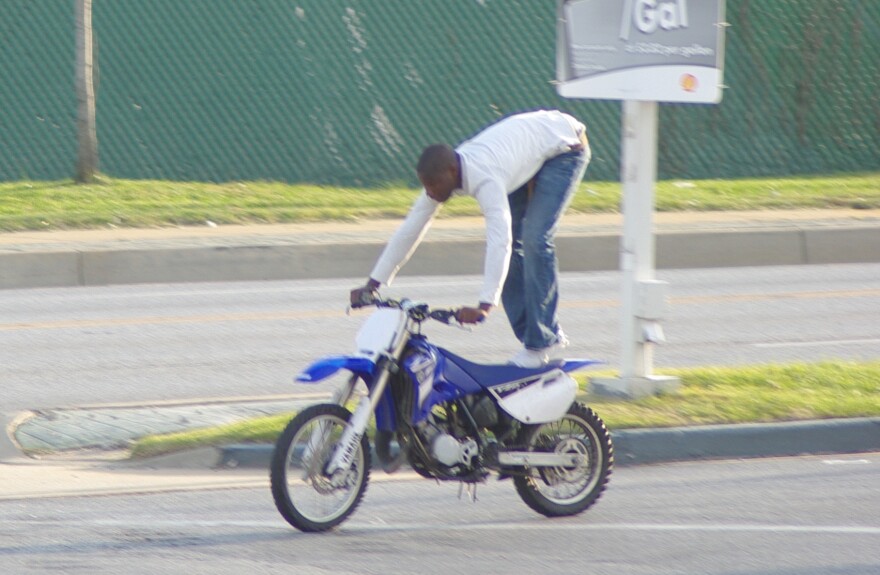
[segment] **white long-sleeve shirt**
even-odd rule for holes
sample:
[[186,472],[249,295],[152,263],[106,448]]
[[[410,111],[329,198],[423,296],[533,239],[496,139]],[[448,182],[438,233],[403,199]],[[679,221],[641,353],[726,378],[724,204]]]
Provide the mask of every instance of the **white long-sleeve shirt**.
[[[454,191],[452,195],[467,195],[476,198],[486,222],[486,249],[483,284],[478,301],[497,305],[508,269],[512,243],[511,215],[507,196],[528,182],[548,159],[569,151],[580,143],[586,127],[573,117],[558,111],[537,111],[510,116],[487,128],[471,139],[464,142],[455,150],[460,157],[462,187]],[[374,280],[389,285],[403,265],[408,261],[427,231],[441,204],[430,198],[423,190],[400,227],[392,236],[370,275]]]

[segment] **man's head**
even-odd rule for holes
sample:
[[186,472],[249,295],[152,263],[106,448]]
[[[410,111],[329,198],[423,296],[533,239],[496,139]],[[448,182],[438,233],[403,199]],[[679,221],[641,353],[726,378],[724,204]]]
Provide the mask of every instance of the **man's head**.
[[428,196],[439,202],[446,202],[453,191],[461,186],[460,169],[458,157],[454,150],[446,144],[434,144],[425,148],[420,157],[417,166],[418,177],[425,189]]

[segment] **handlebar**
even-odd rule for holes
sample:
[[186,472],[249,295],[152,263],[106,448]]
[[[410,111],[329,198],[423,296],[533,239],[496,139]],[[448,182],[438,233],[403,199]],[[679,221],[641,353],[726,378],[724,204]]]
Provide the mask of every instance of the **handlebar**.
[[412,319],[418,322],[422,322],[430,318],[434,320],[448,325],[452,325],[453,321],[458,321],[457,316],[459,310],[444,308],[431,309],[427,303],[417,302],[407,299],[398,300],[381,298],[377,292],[363,292],[360,297],[360,301],[350,307],[355,309],[370,306],[403,310]]

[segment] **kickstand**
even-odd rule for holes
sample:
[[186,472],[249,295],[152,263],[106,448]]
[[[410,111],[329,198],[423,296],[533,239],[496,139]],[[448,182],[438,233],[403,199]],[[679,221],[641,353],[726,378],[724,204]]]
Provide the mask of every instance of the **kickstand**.
[[461,501],[463,493],[467,492],[468,497],[474,504],[477,500],[477,487],[476,483],[471,483],[462,481],[460,483],[458,497]]

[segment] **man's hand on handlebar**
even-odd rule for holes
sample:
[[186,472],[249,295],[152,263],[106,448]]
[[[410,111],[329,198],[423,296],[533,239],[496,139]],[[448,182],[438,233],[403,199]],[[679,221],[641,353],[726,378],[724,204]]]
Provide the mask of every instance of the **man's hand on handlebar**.
[[365,285],[351,290],[350,295],[350,303],[353,308],[356,308],[369,305],[379,298],[378,290],[380,283],[370,278]]
[[482,303],[477,307],[462,307],[457,311],[456,318],[461,324],[475,324],[484,322],[492,308],[492,305],[486,303]]

